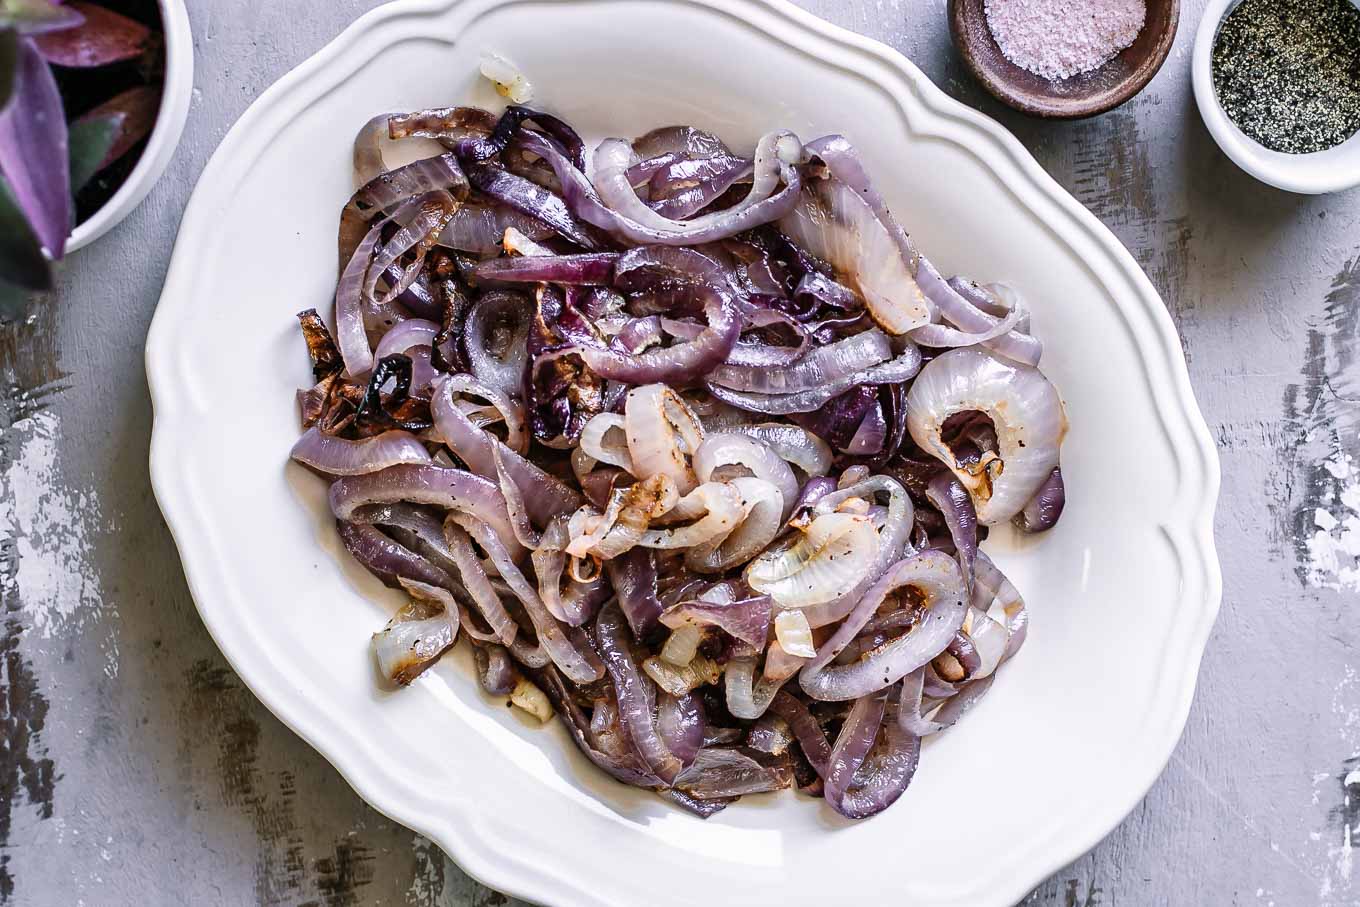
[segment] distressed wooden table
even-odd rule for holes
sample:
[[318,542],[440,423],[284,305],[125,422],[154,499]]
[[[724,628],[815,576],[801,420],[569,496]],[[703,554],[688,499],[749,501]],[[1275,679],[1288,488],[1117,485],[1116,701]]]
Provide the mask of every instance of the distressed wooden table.
[[[375,3],[370,0],[215,1],[193,4],[198,86],[182,146],[164,180],[121,228],[63,265],[59,290],[36,306],[28,323],[0,329],[0,588],[0,904],[504,904],[508,898],[475,884],[428,842],[367,808],[328,764],[269,714],[228,669],[197,617],[146,475],[151,416],[141,351],[184,203],[203,165],[230,125],[258,93]],[[1149,796],[1107,840],[1036,890],[1025,903],[1063,905],[1360,904],[1360,880],[1353,879],[1352,835],[1360,818],[1360,678],[1354,622],[1360,605],[1360,345],[1360,192],[1308,199],[1273,191],[1242,174],[1216,149],[1197,116],[1189,86],[1189,50],[1202,3],[1187,1],[1173,55],[1151,86],[1126,107],[1086,123],[1044,124],[1010,114],[979,92],[950,51],[943,0],[801,0],[812,11],[899,48],[948,92],[1012,127],[1050,172],[1120,236],[1153,278],[1179,326],[1197,395],[1220,447],[1224,480],[1216,530],[1226,583],[1222,613],[1203,662],[1197,698],[1180,746]]]

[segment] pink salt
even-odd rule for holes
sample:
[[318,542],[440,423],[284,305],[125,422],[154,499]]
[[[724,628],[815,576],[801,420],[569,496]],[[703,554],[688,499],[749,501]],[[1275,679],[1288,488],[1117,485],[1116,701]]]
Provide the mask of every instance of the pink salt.
[[1142,29],[1146,18],[1146,0],[985,0],[985,14],[989,27],[1003,54],[1013,63],[1044,78],[1058,80],[1098,68],[1132,43]]

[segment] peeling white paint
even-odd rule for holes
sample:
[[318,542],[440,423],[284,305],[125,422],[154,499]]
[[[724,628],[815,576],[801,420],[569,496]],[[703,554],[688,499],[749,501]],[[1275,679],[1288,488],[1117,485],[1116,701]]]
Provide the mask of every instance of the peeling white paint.
[[1320,803],[1321,784],[1331,778],[1331,773],[1327,772],[1314,772],[1313,779],[1312,805],[1316,806]]
[[442,893],[443,885],[442,862],[444,858],[443,852],[424,836],[417,834],[412,838],[412,846],[416,859],[416,869],[407,890],[407,902],[413,904],[434,904]]
[[[1360,831],[1346,823],[1337,833],[1329,827],[1309,832],[1308,841],[1325,846],[1313,848],[1312,870],[1318,880],[1319,907],[1354,903],[1347,898],[1351,892],[1355,858],[1355,837]],[[1333,690],[1331,712],[1346,758],[1352,759],[1360,755],[1360,705],[1355,687],[1360,676],[1352,665],[1345,665],[1342,676]],[[1314,772],[1312,804],[1320,804],[1320,793],[1330,787],[1336,778],[1342,779],[1342,816],[1349,815],[1353,798],[1360,797],[1360,769],[1347,771],[1344,776],[1327,772]],[[1338,894],[1346,896],[1346,900],[1338,902],[1334,899]],[[1325,816],[1319,816],[1320,820],[1330,823]]]
[[51,411],[41,411],[16,423],[10,430],[17,442],[11,462],[0,476],[0,537],[13,539],[17,561],[13,582],[32,629],[45,638],[79,629],[87,616],[99,608],[102,598],[98,577],[92,563],[93,529],[102,522],[99,504],[94,492],[66,487],[60,475],[60,425]]
[[1322,505],[1314,510],[1314,532],[1305,542],[1308,558],[1306,575],[1309,583],[1315,586],[1337,590],[1360,590],[1360,471],[1349,454],[1339,450],[1321,464],[1337,482],[1336,489],[1328,491]]

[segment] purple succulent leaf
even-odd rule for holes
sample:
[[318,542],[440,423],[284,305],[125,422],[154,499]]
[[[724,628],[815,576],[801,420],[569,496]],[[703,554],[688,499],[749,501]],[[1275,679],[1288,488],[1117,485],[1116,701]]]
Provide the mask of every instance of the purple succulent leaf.
[[79,26],[85,18],[76,10],[48,0],[0,0],[0,27],[14,27],[20,34],[27,35],[44,34]]
[[146,25],[98,5],[77,0],[73,0],[69,7],[84,17],[84,23],[75,26],[35,37],[35,42],[40,52],[49,63],[73,68],[91,68],[138,58],[145,52],[152,32]]
[[14,97],[0,118],[0,167],[18,204],[44,246],[54,258],[61,258],[71,226],[68,133],[62,101],[50,69],[29,38],[20,42],[19,61]]

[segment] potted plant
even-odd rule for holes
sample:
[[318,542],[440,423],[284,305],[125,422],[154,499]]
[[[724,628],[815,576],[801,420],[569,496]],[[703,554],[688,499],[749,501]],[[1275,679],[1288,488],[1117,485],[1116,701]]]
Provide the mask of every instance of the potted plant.
[[111,228],[138,204],[166,166],[185,122],[192,79],[191,48],[183,0],[0,0],[0,321],[19,317],[31,295],[52,288],[52,262]]

